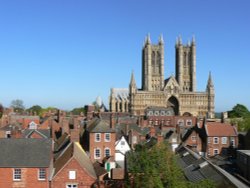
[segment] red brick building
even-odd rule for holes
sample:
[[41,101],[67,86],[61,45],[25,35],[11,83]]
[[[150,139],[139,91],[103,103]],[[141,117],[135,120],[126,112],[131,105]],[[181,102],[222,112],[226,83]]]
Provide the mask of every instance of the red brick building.
[[0,149],[1,153],[0,158],[0,187],[9,188],[7,187],[22,188],[27,188],[31,187],[42,188],[49,188],[49,172],[51,161],[51,140],[47,139],[0,139]]
[[90,158],[93,161],[97,160],[101,161],[104,157],[113,156],[115,155],[115,147],[116,135],[114,127],[113,129],[114,123],[113,121],[107,122],[103,120],[99,119],[93,119],[89,124],[87,128],[86,133],[85,135],[87,139],[85,139],[85,140],[87,147],[86,147],[89,152]]
[[69,144],[57,159],[54,164],[54,172],[53,177],[51,183],[51,187],[54,188],[87,188],[92,187],[96,182],[97,178],[92,164],[89,158],[78,142],[74,142]]

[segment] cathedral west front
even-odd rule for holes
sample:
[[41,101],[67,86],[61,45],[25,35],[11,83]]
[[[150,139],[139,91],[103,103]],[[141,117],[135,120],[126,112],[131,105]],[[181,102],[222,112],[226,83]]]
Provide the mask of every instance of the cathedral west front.
[[133,115],[146,115],[146,113],[153,113],[148,109],[162,109],[160,110],[154,110],[155,115],[189,115],[212,118],[214,117],[214,101],[215,93],[213,83],[210,72],[206,89],[204,92],[196,91],[196,43],[194,38],[187,44],[183,44],[181,38],[178,36],[175,46],[176,59],[175,60],[175,76],[171,75],[166,80],[164,76],[164,43],[163,38],[161,35],[157,44],[152,44],[149,35],[148,35],[145,40],[142,52],[142,84],[141,88],[138,88],[135,80],[134,74],[132,72],[129,88],[112,88],[110,96],[110,112],[129,112]]

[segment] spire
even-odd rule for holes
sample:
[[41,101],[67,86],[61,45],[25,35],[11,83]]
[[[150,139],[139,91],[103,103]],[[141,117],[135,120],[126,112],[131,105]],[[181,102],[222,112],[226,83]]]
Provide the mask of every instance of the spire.
[[159,38],[159,44],[164,44],[163,35],[161,34]]
[[132,71],[131,76],[130,85],[132,86],[136,86],[136,84],[134,76],[134,71]]
[[209,88],[210,87],[214,87],[211,74],[211,70],[209,73],[208,83],[207,81],[207,87]]
[[179,35],[178,40],[178,44],[181,45],[182,44],[182,40],[181,35]]
[[148,32],[147,38],[146,36],[145,44],[148,45],[146,44],[151,44],[150,34]]
[[192,41],[192,45],[195,45],[196,44],[195,40],[195,36],[193,34]]
[[188,46],[191,46],[191,43],[189,39],[188,40]]

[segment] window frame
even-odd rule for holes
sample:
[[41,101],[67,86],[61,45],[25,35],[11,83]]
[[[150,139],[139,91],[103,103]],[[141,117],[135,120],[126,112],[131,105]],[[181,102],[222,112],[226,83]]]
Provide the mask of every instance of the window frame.
[[[105,142],[110,142],[111,140],[111,134],[109,133],[105,133],[104,138]],[[109,138],[107,140],[107,135],[109,135]]]
[[[101,157],[101,149],[99,148],[95,148],[94,151],[94,159],[100,159]],[[97,151],[99,151],[99,157],[97,157],[96,152]]]
[[[213,137],[213,144],[219,144],[219,137]],[[215,139],[217,139],[216,143],[215,140]]]
[[[101,133],[95,133],[95,142],[101,142]],[[99,134],[99,139],[98,137]]]
[[76,178],[76,170],[69,170],[68,173],[68,179],[71,180],[75,180]]
[[191,136],[191,139],[194,143],[197,139],[196,138],[196,136]]
[[[46,169],[44,168],[39,168],[38,171],[38,180],[46,180]],[[43,176],[44,176],[44,178],[40,178]],[[43,175],[43,173],[44,173],[44,174]]]
[[[16,181],[21,181],[22,177],[22,169],[20,168],[14,168],[13,171],[13,180]],[[20,175],[20,178],[15,178],[18,176],[19,177]],[[16,171],[21,171],[19,172]]]
[[[219,149],[213,149],[213,155],[218,155],[219,153]],[[217,153],[214,152],[217,151]]]
[[[78,188],[78,184],[76,183],[68,183],[67,185],[66,183],[66,188],[74,188],[73,186],[77,186],[75,188]],[[70,187],[68,186],[72,186],[73,187]]]
[[222,137],[221,140],[221,144],[225,144],[223,145],[227,144],[228,138],[226,137]]
[[[111,156],[111,149],[107,147],[104,149],[104,157],[108,157]],[[106,151],[109,151],[109,155],[106,155]]]

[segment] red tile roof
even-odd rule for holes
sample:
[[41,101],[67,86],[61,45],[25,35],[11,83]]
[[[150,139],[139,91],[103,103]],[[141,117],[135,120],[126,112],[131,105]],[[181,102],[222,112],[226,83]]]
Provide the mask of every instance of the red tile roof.
[[214,122],[207,122],[205,126],[206,132],[208,136],[238,136],[237,131],[235,127],[229,124]]

